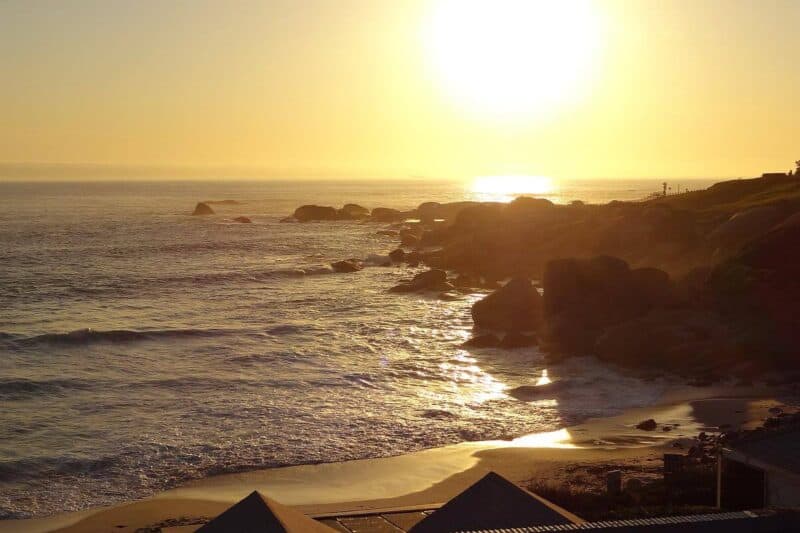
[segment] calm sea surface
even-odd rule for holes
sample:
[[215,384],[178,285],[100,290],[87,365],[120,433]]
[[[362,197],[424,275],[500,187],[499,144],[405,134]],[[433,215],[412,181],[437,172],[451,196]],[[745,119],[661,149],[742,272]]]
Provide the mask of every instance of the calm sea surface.
[[[282,224],[278,221],[304,202],[340,206],[346,202],[406,209],[428,200],[492,199],[458,183],[398,182],[270,182],[0,183],[0,518],[37,516],[142,497],[192,478],[262,467],[383,456],[460,441],[509,437],[529,432],[555,429],[589,416],[604,415],[655,400],[663,384],[641,383],[583,359],[547,368],[536,348],[507,351],[460,349],[471,330],[470,306],[480,293],[447,303],[427,296],[387,294],[387,289],[414,271],[406,267],[369,266],[357,274],[331,274],[330,261],[388,253],[396,243],[375,233],[386,225],[345,222]],[[544,196],[558,202],[641,198],[661,187],[654,181],[565,182]],[[552,399],[525,403],[505,395],[504,389],[537,382],[544,375],[566,381]],[[189,217],[196,201],[236,199],[241,205],[215,205],[216,216]],[[239,214],[251,217],[254,224],[232,223]],[[695,189],[709,182],[685,183]]]

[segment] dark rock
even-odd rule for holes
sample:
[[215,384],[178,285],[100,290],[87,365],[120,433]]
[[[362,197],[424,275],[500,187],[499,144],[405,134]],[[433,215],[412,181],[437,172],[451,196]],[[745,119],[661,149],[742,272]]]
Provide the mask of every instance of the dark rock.
[[502,287],[473,304],[472,311],[473,321],[477,327],[505,331],[527,331],[534,330],[539,326],[541,317],[541,296],[528,279],[514,278]]
[[389,292],[401,293],[410,292],[433,291],[445,292],[454,288],[447,281],[447,276],[446,272],[437,269],[433,269],[417,274],[411,281],[402,283],[391,288]]
[[371,210],[371,219],[382,222],[391,222],[398,221],[402,220],[406,218],[404,214],[398,210],[389,208],[378,207]]
[[379,230],[375,233],[378,235],[393,237],[397,237],[399,235],[399,231],[395,230]]
[[414,290],[425,290],[432,289],[434,290],[439,287],[442,287],[444,283],[447,283],[447,275],[445,271],[437,269],[433,269],[420,273],[414,276],[410,283]]
[[500,347],[507,349],[511,349],[535,346],[537,343],[537,339],[535,335],[528,335],[515,331],[511,331],[505,335],[500,343]]
[[281,219],[280,220],[281,223],[293,223],[300,222],[293,216],[288,216]]
[[798,368],[800,361],[796,358],[797,348],[800,343],[800,314],[797,310],[800,299],[800,218],[794,224],[791,217],[787,221],[743,247],[739,253],[715,267],[708,279],[707,290],[709,301],[731,324],[744,348],[759,354],[759,360],[783,372]]
[[234,217],[233,221],[240,223],[252,223],[252,220],[248,217],[244,216]]
[[738,249],[744,244],[766,233],[785,218],[786,212],[777,205],[767,205],[755,207],[735,213],[730,219],[720,225],[708,235],[708,240],[715,245],[727,251]]
[[544,314],[548,325],[546,334],[549,344],[559,351],[570,353],[591,353],[598,338],[606,328],[620,324],[645,314],[652,309],[674,305],[678,299],[673,286],[666,274],[656,269],[643,269],[631,270],[626,262],[615,257],[600,256],[590,259],[561,259],[547,263],[543,281],[544,297]]
[[471,288],[476,286],[479,284],[479,280],[474,279],[473,277],[467,274],[459,274],[456,278],[454,284],[456,287],[463,288]]
[[198,202],[192,214],[194,216],[198,216],[211,215],[215,214],[214,210],[206,203],[202,202]]
[[353,204],[345,204],[342,209],[338,210],[338,218],[348,220],[352,220],[363,219],[369,217],[370,213],[368,209],[361,206],[357,204]]
[[739,351],[731,338],[731,332],[716,314],[690,309],[661,310],[652,311],[641,317],[631,319],[619,324],[607,327],[597,338],[592,352],[600,359],[624,366],[660,368],[696,375],[705,371],[705,367],[722,365],[737,358]]
[[647,419],[637,424],[635,428],[646,431],[654,431],[657,427],[657,422],[653,419]]
[[454,290],[455,286],[449,282],[448,281],[444,281],[435,285],[430,288],[432,290],[444,292],[448,292]]
[[389,255],[390,259],[394,262],[402,262],[406,254],[404,250],[398,248],[389,253]]
[[202,202],[210,205],[239,205],[242,203],[241,202],[231,199],[227,199],[223,200],[209,200]]
[[337,209],[328,206],[304,205],[297,208],[293,214],[294,218],[301,222],[328,220],[336,220],[338,217]]
[[566,385],[565,381],[560,380],[541,385],[525,385],[509,389],[507,392],[510,396],[522,401],[527,401],[554,398],[555,394],[563,390]]
[[413,251],[406,254],[404,258],[405,262],[412,266],[417,266],[422,260],[422,256],[418,251]]
[[340,273],[350,273],[359,271],[363,269],[363,266],[356,261],[352,260],[342,260],[331,264],[334,271]]
[[415,246],[419,244],[420,240],[416,235],[411,232],[405,231],[400,231],[401,244],[402,246],[411,247]]
[[462,346],[467,347],[481,348],[486,347],[494,347],[499,345],[501,341],[496,335],[489,333],[473,337],[465,342],[464,342]]

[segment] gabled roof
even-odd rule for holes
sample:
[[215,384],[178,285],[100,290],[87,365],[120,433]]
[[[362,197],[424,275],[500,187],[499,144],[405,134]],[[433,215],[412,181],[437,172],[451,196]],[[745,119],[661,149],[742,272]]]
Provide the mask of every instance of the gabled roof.
[[512,528],[546,525],[571,524],[580,520],[546,500],[520,488],[494,472],[491,472],[412,528],[410,533],[440,533],[470,530]]
[[255,491],[231,507],[199,529],[197,533],[327,533],[331,533],[333,530],[294,509],[279,503]]

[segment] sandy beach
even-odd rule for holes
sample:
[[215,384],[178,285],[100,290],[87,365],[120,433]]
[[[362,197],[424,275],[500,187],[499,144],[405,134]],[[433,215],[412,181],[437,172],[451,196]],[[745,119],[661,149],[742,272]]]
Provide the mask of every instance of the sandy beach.
[[[550,483],[576,482],[586,485],[604,482],[604,472],[620,468],[626,477],[659,476],[662,453],[687,448],[700,431],[715,432],[721,428],[754,427],[763,422],[772,406],[787,405],[788,391],[753,387],[712,388],[693,388],[671,391],[657,406],[631,410],[619,416],[591,420],[558,431],[528,435],[509,441],[469,442],[393,457],[270,469],[218,476],[197,480],[149,498],[112,507],[65,514],[42,519],[0,522],[0,531],[62,531],[66,532],[135,531],[142,528],[160,527],[165,531],[190,531],[203,519],[214,516],[253,490],[258,490],[309,514],[404,507],[446,502],[491,469],[520,484],[544,480]],[[657,420],[658,428],[652,432],[636,429],[636,423],[649,418]]]

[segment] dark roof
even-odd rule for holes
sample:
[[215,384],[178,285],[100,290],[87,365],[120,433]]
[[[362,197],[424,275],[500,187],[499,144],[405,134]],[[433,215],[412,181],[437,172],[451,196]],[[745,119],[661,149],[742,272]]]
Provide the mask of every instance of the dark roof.
[[632,533],[636,532],[657,533],[782,533],[800,531],[800,514],[796,512],[784,512],[759,515],[746,511],[735,512],[642,519],[619,520],[555,526],[539,526],[511,529],[466,530],[460,533],[546,533],[560,531],[586,531],[616,533]]
[[513,528],[537,525],[547,525],[570,524],[575,522],[567,513],[553,504],[522,489],[495,473],[491,472],[410,529],[411,533],[442,533],[467,530]]
[[310,533],[331,533],[332,529],[289,507],[283,505],[255,491],[231,507],[199,529],[197,533]]
[[727,446],[730,450],[743,454],[760,462],[795,474],[800,475],[800,428],[791,428],[790,430],[765,432],[750,438],[744,438],[734,442]]

